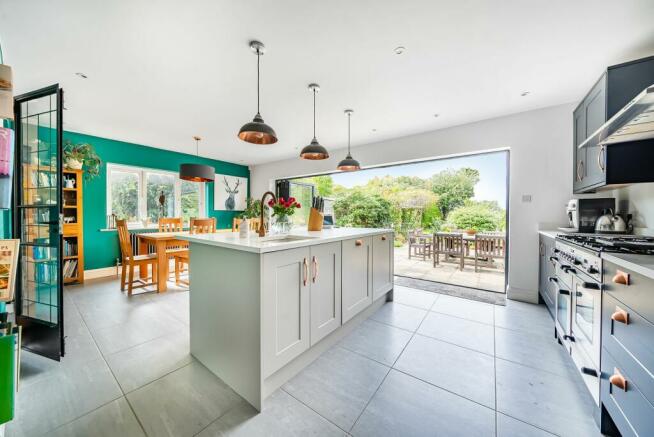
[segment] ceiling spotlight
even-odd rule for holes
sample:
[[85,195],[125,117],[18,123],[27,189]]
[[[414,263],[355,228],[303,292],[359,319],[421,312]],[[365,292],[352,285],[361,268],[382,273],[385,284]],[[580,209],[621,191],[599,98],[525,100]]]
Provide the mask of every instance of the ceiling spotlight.
[[377,132],[377,130],[378,129],[374,128],[373,127],[372,132]]
[[523,97],[530,95],[529,94],[531,93],[528,91],[524,91],[519,95]]
[[437,118],[441,115],[437,113],[433,115],[435,119],[436,118]]
[[399,46],[394,49],[395,54],[400,55],[404,53],[406,49],[402,46]]
[[76,72],[75,75],[83,79],[87,79],[88,77],[87,75],[81,72]]

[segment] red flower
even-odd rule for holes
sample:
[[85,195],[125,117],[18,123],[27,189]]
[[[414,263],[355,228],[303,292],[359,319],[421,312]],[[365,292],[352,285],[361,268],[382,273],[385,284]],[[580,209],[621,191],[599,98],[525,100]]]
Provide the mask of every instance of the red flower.
[[282,197],[280,197],[279,200],[279,204],[284,204],[285,202],[284,198]]
[[273,207],[274,203],[275,202],[271,199],[268,203],[269,208],[270,207]]
[[301,204],[299,202],[295,204],[296,209],[297,208],[301,208]]
[[287,200],[291,203],[292,203],[296,201],[297,200],[293,197],[291,197]]

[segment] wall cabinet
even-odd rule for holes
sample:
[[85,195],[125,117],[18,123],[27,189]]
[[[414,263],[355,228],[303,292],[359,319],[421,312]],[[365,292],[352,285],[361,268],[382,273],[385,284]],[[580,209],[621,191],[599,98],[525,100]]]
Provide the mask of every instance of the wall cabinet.
[[553,250],[555,243],[555,239],[547,235],[539,234],[539,292],[551,315],[554,317],[555,312],[556,292],[554,285],[550,282],[549,278],[555,276],[555,269],[550,257],[554,256]]
[[310,303],[310,339],[311,347],[336,329],[341,325],[341,242],[313,245],[310,252],[311,260]]
[[309,275],[310,251],[309,247],[300,248],[262,254],[262,288],[261,292],[262,308],[262,349],[264,357],[263,364],[264,377],[267,377],[299,355],[310,347],[310,280]]
[[372,303],[373,299],[372,294],[372,278],[371,259],[372,237],[365,237],[356,239],[346,240],[342,241],[342,322],[345,323]]
[[394,256],[393,233],[377,235],[372,237],[372,275],[373,301],[384,295],[393,288],[393,260]]
[[604,146],[594,143],[578,149],[580,145],[623,107],[643,90],[654,83],[654,56],[626,63],[608,67],[574,111],[573,116],[574,131],[573,170],[573,188],[575,193],[591,192],[608,185],[642,182],[654,182],[654,176],[645,163],[650,162],[654,157],[653,142],[650,140]]

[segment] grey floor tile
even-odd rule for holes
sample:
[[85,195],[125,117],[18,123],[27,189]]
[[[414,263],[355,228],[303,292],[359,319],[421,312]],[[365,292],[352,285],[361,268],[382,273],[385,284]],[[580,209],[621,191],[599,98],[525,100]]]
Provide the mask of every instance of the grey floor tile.
[[393,368],[395,368],[425,381],[491,408],[495,408],[495,380],[494,357],[420,335],[416,335],[409,343]]
[[278,390],[265,400],[263,411],[259,413],[254,408],[244,401],[213,423],[199,434],[198,437],[216,437],[220,436],[241,437],[268,437],[341,436],[345,436],[345,432],[282,390]]
[[411,332],[382,323],[371,320],[365,320],[351,333],[341,341],[340,346],[351,351],[356,352],[374,360],[378,361],[389,366],[393,365],[412,336]]
[[490,325],[440,313],[430,312],[425,319],[417,332],[422,335],[428,336],[471,349],[491,355],[494,353],[494,327]]
[[323,354],[314,362],[283,386],[284,390],[344,430],[350,429],[388,372],[389,368],[376,362],[344,349],[337,347],[329,350]]
[[393,301],[399,303],[423,309],[429,310],[439,296],[438,294],[431,292],[420,290],[410,288],[396,285],[394,286]]
[[564,378],[553,374],[500,359],[496,359],[497,383],[497,411],[534,425],[555,434],[575,436],[593,436],[598,435],[598,430],[593,419],[593,403],[588,392],[575,380],[571,378]]
[[143,431],[129,405],[125,398],[119,398],[80,418],[52,432],[48,433],[48,437],[114,437],[118,436],[125,437],[135,437],[146,436]]
[[101,351],[105,355],[109,355],[119,351],[124,350],[137,345],[173,332],[182,332],[188,330],[188,326],[176,319],[165,314],[160,313],[155,315],[143,316],[138,318],[134,318],[121,324],[100,329],[96,331],[92,331],[92,334]]
[[497,437],[554,437],[554,435],[543,430],[500,413],[497,413]]
[[480,405],[399,372],[392,370],[359,419],[351,432],[352,436],[396,436],[400,437],[441,435],[446,436],[494,436],[495,420],[494,411]]
[[207,369],[198,362],[194,362],[173,372],[154,382],[128,394],[127,398],[148,435],[160,437],[169,436],[178,437],[193,436],[241,402],[241,398]]
[[541,335],[532,332],[518,331],[497,327],[495,329],[496,355],[497,357],[516,362],[528,366],[551,372],[566,377],[572,372],[572,361],[569,355],[553,336]]
[[13,436],[43,434],[86,414],[109,402],[122,396],[120,389],[104,360],[100,359],[72,365],[66,365],[62,363],[55,363],[56,367],[51,368],[47,376],[42,377],[28,385],[21,385],[17,398],[16,413],[15,419],[7,425],[8,435]]
[[370,317],[371,319],[410,331],[415,331],[422,321],[427,312],[428,311],[397,303],[391,302],[385,304],[376,312]]
[[550,333],[553,335],[554,331],[554,322],[546,308],[545,305],[540,305],[508,300],[506,306],[495,306],[495,325],[503,328],[516,330],[526,332],[532,332],[543,335]]
[[153,381],[164,375],[189,364],[193,359],[190,354],[189,337],[188,329],[180,332],[175,332],[107,356],[106,360],[124,392],[128,393]]
[[494,317],[493,312],[494,305],[462,298],[447,296],[441,296],[435,303],[431,310],[437,312],[475,321],[492,325]]

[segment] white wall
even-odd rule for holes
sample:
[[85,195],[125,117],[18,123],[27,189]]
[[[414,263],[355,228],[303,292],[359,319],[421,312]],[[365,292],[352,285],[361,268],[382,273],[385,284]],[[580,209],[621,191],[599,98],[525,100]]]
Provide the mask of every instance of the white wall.
[[[515,299],[536,302],[538,298],[538,234],[539,224],[562,225],[566,223],[565,206],[572,194],[572,113],[574,105],[566,104],[391,140],[359,146],[351,150],[364,167],[412,160],[505,148],[510,148],[509,233],[509,276],[508,297]],[[269,188],[275,179],[333,171],[338,161],[346,154],[343,150],[330,150],[331,158],[324,161],[308,161],[293,159],[253,166],[251,170],[251,194],[256,197]],[[522,202],[522,195],[532,195],[532,202]]]
[[644,183],[642,184],[636,184],[623,188],[614,191],[613,194],[616,198],[619,211],[627,211],[633,215],[633,222],[635,229],[635,233],[649,235],[654,235],[654,183]]

